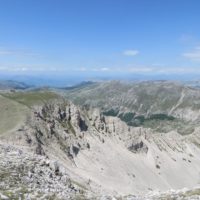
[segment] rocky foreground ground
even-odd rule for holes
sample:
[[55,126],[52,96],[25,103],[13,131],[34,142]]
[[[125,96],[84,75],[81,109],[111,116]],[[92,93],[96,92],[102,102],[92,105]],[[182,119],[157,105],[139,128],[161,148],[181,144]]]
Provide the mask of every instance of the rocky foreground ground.
[[24,149],[16,147],[10,145],[0,144],[0,177],[1,181],[0,183],[1,199],[65,199],[74,199],[78,198],[82,196],[84,191],[79,187],[72,183],[67,173],[59,167],[59,163],[51,161],[45,156],[39,156],[32,153]]
[[0,187],[0,199],[4,200],[9,199],[24,199],[28,200],[37,199],[78,199],[115,200],[140,200],[147,199],[151,200],[164,199],[172,200],[176,199],[191,200],[191,199],[195,200],[200,199],[200,189],[196,188],[192,190],[187,189],[177,190],[171,190],[164,193],[157,191],[152,191],[145,195],[141,196],[130,195],[122,197],[123,196],[105,196],[107,195],[97,196],[74,183],[70,180],[69,176],[65,170],[61,168],[58,162],[49,160],[46,156],[39,156],[27,151],[27,150],[10,145],[0,144],[0,180],[1,178]]
[[200,199],[200,189],[197,188],[192,190],[185,189],[177,191],[173,190],[162,193],[158,191],[151,192],[144,196],[140,196],[130,195],[125,197],[103,196],[97,196],[89,192],[87,192],[77,185],[73,183],[70,179],[68,174],[64,170],[60,168],[59,163],[51,161],[45,156],[38,156],[17,147],[10,145],[0,144],[0,180],[1,178],[0,187],[0,199],[27,199],[25,200],[34,199],[95,199],[106,200],[113,199],[124,200],[161,199],[185,199],[183,200],[190,199]]

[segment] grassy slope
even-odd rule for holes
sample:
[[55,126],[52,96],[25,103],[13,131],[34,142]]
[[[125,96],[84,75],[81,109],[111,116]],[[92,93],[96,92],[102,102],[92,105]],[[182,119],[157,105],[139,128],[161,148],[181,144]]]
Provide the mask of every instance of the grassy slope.
[[0,94],[0,112],[1,110],[0,119],[0,134],[4,133],[17,127],[20,123],[24,121],[27,113],[30,112],[30,108],[35,105],[40,105],[48,101],[48,100],[52,100],[57,98],[60,97],[56,94],[52,92],[46,91],[33,91],[31,92],[22,92],[8,93]]
[[8,98],[13,100],[30,108],[35,105],[40,105],[50,100],[56,99],[60,97],[56,94],[52,92],[44,90],[45,91],[38,91],[22,92],[10,93],[4,94],[4,97]]
[[12,100],[6,98],[2,96],[0,96],[0,112],[1,110],[0,119],[0,134],[1,134],[8,131],[13,129],[25,119],[26,114],[28,110],[26,107]]

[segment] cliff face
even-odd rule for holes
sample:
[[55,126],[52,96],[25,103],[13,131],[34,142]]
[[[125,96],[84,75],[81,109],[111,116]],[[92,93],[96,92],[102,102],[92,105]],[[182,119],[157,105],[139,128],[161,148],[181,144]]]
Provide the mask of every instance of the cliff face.
[[81,149],[89,148],[89,145],[85,139],[84,141],[84,133],[88,131],[88,126],[85,121],[85,116],[82,115],[79,108],[70,103],[66,101],[62,101],[60,102],[52,103],[48,103],[43,106],[36,107],[33,113],[30,117],[27,122],[27,129],[25,133],[30,145],[36,145],[36,153],[41,155],[46,153],[45,152],[44,148],[48,148],[50,146],[58,146],[62,151],[66,153],[67,157],[72,160],[78,154]]

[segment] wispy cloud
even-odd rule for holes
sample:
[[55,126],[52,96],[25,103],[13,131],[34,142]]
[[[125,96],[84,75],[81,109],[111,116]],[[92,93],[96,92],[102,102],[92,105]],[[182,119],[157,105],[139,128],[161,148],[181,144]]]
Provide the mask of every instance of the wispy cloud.
[[133,50],[129,49],[131,50],[125,50],[123,53],[123,55],[128,56],[135,56],[139,54],[140,52],[137,50],[131,49]]
[[190,52],[183,53],[183,56],[188,59],[192,61],[200,61],[200,46],[196,46],[198,47],[194,47],[196,48]]
[[107,67],[103,67],[99,69],[102,71],[109,71],[111,69]]
[[179,74],[177,75],[196,74],[200,74],[200,68],[194,67],[185,67],[178,66],[174,67],[133,67],[128,69],[128,70],[130,73],[152,75],[175,75]]
[[14,65],[8,64],[0,64],[0,73],[1,71],[4,72],[46,72],[55,71],[59,71],[61,70],[55,67],[43,65],[34,65],[18,64]]
[[194,67],[193,68],[189,67],[176,66],[174,67],[160,66],[156,66],[150,65],[152,66],[142,66],[116,67],[110,67],[88,68],[84,68],[84,70],[81,69],[83,68],[77,68],[76,71],[80,71],[80,72],[84,71],[87,72],[112,73],[123,73],[127,74],[128,73],[135,74],[154,75],[177,75],[183,74],[181,75],[190,74],[200,74],[200,68]]
[[21,66],[23,67],[15,66],[1,65],[0,67],[0,71],[11,72],[20,72],[27,71],[30,69],[26,67]]
[[38,56],[40,55],[27,50],[16,49],[16,50],[3,47],[0,47],[0,56]]
[[199,74],[200,76],[200,68],[196,67],[188,67],[176,66],[172,67],[162,66],[156,66],[152,65],[148,66],[132,66],[112,67],[98,67],[94,68],[86,67],[74,68],[58,67],[43,65],[18,65],[12,66],[14,65],[8,65],[0,64],[0,73],[3,72],[16,72],[21,73],[42,72],[52,72],[67,73],[71,72],[84,73],[98,73],[105,74],[109,73],[114,74],[128,74],[149,75],[180,75],[195,74]]

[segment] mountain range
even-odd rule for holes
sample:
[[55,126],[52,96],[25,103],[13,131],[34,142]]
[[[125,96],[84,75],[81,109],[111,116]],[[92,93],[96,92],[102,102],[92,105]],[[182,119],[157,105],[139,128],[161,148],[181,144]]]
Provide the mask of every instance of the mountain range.
[[178,82],[163,81],[124,82],[118,81],[105,81],[101,82],[86,82],[73,87],[61,88],[47,88],[23,90],[14,85],[15,91],[8,90],[0,92],[0,108],[2,112],[0,128],[0,198],[5,199],[99,199],[121,199],[125,200],[148,199],[196,199],[200,194],[199,184],[200,148],[199,122],[200,118],[200,88]]

